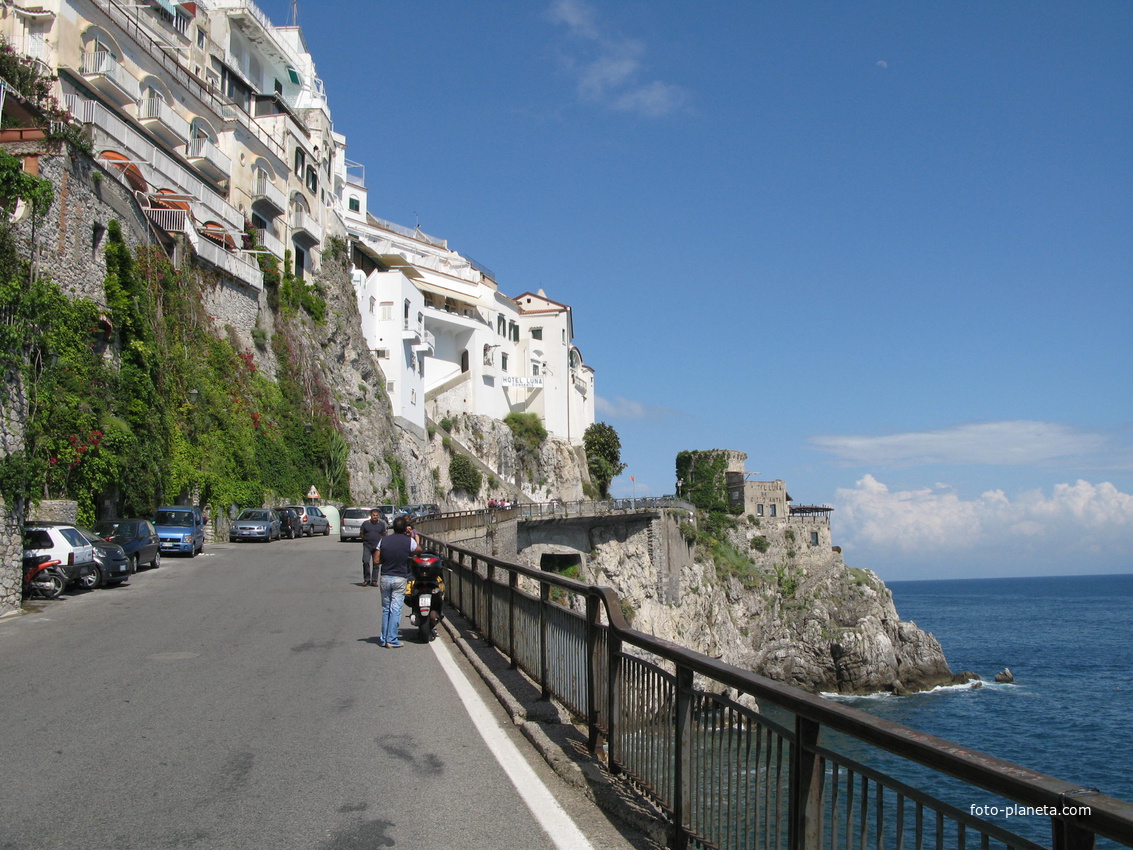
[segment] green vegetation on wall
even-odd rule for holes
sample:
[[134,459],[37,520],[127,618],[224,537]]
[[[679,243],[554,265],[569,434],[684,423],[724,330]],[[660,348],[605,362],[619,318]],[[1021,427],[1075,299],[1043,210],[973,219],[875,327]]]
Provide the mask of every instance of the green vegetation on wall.
[[482,485],[482,475],[469,458],[460,454],[453,454],[449,463],[449,477],[454,490],[461,490],[472,496],[478,495]]
[[[106,244],[106,310],[85,299],[70,298],[47,278],[35,279],[19,260],[10,232],[0,229],[0,312],[21,320],[2,324],[7,373],[18,371],[28,408],[24,448],[4,458],[0,483],[7,499],[69,498],[78,501],[80,522],[91,523],[104,514],[146,515],[159,505],[192,495],[215,511],[262,504],[269,494],[297,500],[313,485],[329,498],[348,494],[347,447],[331,415],[332,406],[299,384],[288,323],[270,341],[281,370],[278,383],[259,373],[252,352],[242,348],[233,332],[218,336],[202,306],[200,273],[192,269],[176,270],[157,248],[128,249],[116,222],[110,222]],[[0,188],[17,183],[11,163],[0,157]]]
[[729,504],[725,473],[728,463],[726,452],[718,450],[682,451],[676,456],[676,474],[680,487],[679,495],[691,502],[698,508],[705,511],[729,511]]
[[511,412],[506,415],[503,421],[511,429],[517,449],[532,452],[538,449],[547,436],[547,431],[540,417],[534,413]]

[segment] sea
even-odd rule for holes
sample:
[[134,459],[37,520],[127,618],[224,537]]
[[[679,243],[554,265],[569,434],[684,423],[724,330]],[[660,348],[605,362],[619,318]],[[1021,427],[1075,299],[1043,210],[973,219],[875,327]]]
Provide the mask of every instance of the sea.
[[[939,640],[952,671],[975,671],[985,682],[980,688],[946,687],[926,693],[897,697],[889,695],[838,699],[856,708],[1132,803],[1133,797],[1133,574],[1110,575],[887,582],[901,620],[912,621]],[[1049,834],[1049,826],[1041,821],[1025,825],[1018,820],[1006,826],[1015,831]],[[1014,676],[1014,684],[995,684],[994,675],[1008,667]]]

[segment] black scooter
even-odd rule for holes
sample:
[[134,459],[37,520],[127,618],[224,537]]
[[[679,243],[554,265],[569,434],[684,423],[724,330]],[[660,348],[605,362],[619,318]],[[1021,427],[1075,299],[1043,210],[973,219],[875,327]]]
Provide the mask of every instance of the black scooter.
[[444,618],[443,606],[444,584],[441,557],[431,552],[422,552],[410,557],[409,564],[413,577],[407,585],[405,603],[410,609],[410,623],[418,628],[418,632],[421,642],[426,643],[436,639],[436,626]]

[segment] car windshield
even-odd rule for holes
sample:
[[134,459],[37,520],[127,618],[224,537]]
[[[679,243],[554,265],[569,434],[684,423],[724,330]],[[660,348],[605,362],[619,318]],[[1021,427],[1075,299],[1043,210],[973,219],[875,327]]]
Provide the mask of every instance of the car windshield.
[[183,527],[191,527],[193,524],[193,514],[189,511],[178,511],[167,510],[155,512],[154,523],[160,526]]
[[136,532],[136,523],[117,521],[104,521],[95,525],[94,530],[99,535],[104,538],[115,536],[133,536]]
[[370,513],[370,509],[358,508],[347,508],[343,514],[343,518],[367,518]]
[[254,521],[264,521],[268,520],[268,513],[264,510],[243,510],[238,518],[238,521],[245,521],[249,520]]
[[93,530],[82,527],[76,527],[78,532],[88,541],[92,543],[102,543],[104,542]]

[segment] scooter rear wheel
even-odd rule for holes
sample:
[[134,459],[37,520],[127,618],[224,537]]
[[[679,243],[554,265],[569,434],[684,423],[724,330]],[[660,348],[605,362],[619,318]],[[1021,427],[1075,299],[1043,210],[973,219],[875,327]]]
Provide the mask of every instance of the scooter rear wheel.
[[60,596],[64,591],[66,584],[65,578],[57,573],[52,572],[36,579],[36,584],[35,591],[44,598],[49,599],[54,599]]
[[436,638],[436,634],[431,616],[419,617],[418,633],[419,631],[419,638],[422,643],[428,643]]

